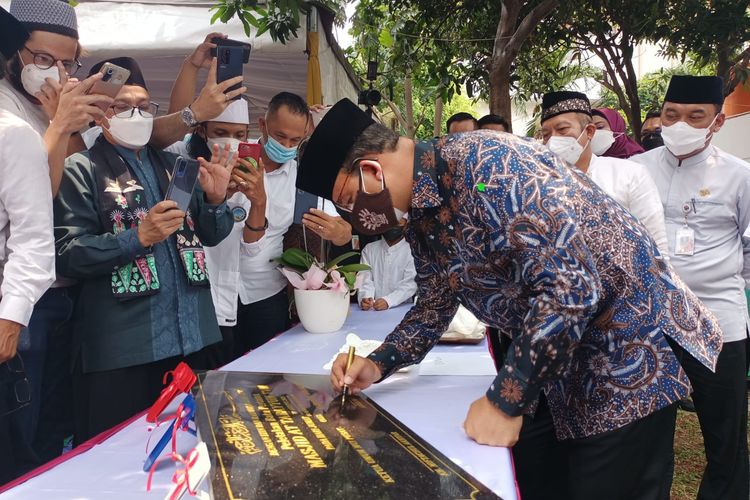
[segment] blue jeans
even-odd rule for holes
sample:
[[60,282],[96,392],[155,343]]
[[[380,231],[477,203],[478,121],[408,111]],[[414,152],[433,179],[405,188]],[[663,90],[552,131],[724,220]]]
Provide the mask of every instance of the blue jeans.
[[[27,329],[22,330],[18,350],[23,359],[31,390],[31,404],[14,413],[13,417],[17,422],[21,437],[30,446],[34,443],[41,416],[49,413],[58,414],[65,411],[65,406],[72,408],[72,399],[70,395],[71,373],[71,333],[70,322],[73,312],[76,287],[50,288],[36,304]],[[51,383],[57,388],[53,391],[45,390],[44,386]],[[62,452],[62,438],[60,438],[59,451]],[[51,404],[53,408],[51,412],[45,411]],[[66,389],[69,396],[63,396]]]

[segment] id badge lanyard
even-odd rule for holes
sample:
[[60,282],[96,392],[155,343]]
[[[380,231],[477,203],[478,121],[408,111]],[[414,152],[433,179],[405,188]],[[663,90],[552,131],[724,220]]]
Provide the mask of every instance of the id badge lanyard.
[[683,226],[676,230],[675,247],[675,255],[679,255],[690,256],[694,255],[695,247],[695,233],[693,229],[688,226],[688,217],[691,212],[696,214],[695,199],[693,199],[689,202],[685,202],[682,207],[684,220]]

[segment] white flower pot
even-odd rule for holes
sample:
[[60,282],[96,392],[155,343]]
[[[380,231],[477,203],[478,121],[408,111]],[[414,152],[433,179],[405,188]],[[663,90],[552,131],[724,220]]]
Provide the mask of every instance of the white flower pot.
[[313,333],[332,333],[341,329],[347,317],[349,309],[349,294],[345,292],[336,292],[329,290],[305,290],[295,289],[294,293],[296,309],[300,320],[306,331]]

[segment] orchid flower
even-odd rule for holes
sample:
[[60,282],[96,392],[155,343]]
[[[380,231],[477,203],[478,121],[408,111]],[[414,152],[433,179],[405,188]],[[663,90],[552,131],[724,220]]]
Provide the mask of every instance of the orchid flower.
[[312,290],[318,290],[322,288],[327,277],[327,272],[319,267],[314,263],[307,272],[305,272],[303,276],[305,277],[307,284],[307,289]]
[[333,270],[330,274],[332,282],[327,284],[330,289],[335,292],[349,292],[349,288],[343,276],[337,270]]
[[284,275],[293,287],[297,289],[304,290],[308,290],[308,284],[306,279],[297,272],[287,268],[283,267],[279,269]]

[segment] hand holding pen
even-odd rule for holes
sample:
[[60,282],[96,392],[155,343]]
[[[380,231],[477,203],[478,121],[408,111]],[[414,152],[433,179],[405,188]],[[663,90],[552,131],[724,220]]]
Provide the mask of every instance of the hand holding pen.
[[349,392],[349,384],[351,383],[351,379],[346,377],[346,374],[350,371],[355,355],[355,347],[350,345],[348,351],[346,365],[344,374],[345,374],[341,400],[341,406],[343,407],[346,401],[346,398]]
[[356,394],[382,378],[381,370],[372,360],[355,355],[350,346],[351,360],[348,364],[350,354],[339,354],[333,364],[331,375],[331,381],[333,386],[336,391],[342,391],[343,396],[344,387],[347,386],[347,393],[345,397]]

